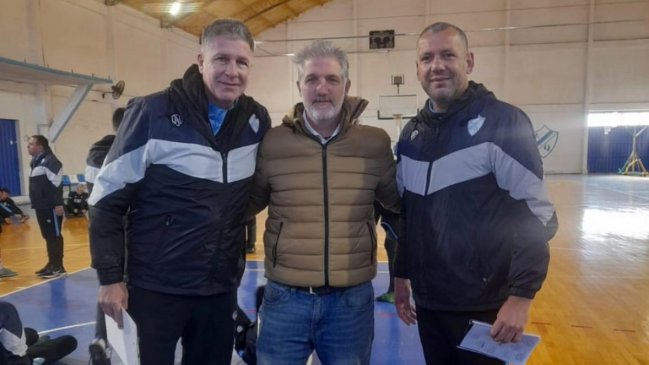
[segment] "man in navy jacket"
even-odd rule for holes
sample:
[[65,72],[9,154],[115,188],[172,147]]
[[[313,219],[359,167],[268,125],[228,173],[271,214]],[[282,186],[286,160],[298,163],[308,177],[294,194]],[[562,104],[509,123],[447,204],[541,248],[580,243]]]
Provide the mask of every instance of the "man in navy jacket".
[[[456,348],[472,320],[493,323],[491,334],[495,341],[503,343],[519,341],[526,323],[531,302],[546,277],[549,260],[548,240],[557,232],[557,217],[544,185],[542,162],[536,146],[533,129],[529,119],[520,109],[498,100],[482,85],[467,80],[474,66],[473,54],[469,52],[466,35],[459,27],[446,23],[435,23],[426,28],[419,37],[417,48],[417,76],[429,99],[422,110],[404,128],[397,147],[397,177],[402,197],[402,231],[400,235],[395,266],[395,304],[400,318],[409,325],[417,322],[427,364],[459,365],[504,364],[498,361]],[[409,304],[411,286],[416,309]]]
[[29,138],[27,148],[29,154],[33,157],[31,163],[31,171],[29,181],[29,194],[32,207],[35,211],[42,236],[46,241],[48,258],[48,263],[35,273],[43,278],[53,278],[66,274],[63,264],[63,254],[64,242],[61,230],[64,215],[62,185],[62,165],[50,148],[48,139],[41,135],[34,135]]
[[[252,60],[254,44],[251,34],[242,22],[231,20],[217,20],[204,30],[197,65],[190,66],[181,79],[172,81],[170,87],[160,92],[130,101],[115,140],[96,179],[90,199],[90,242],[93,266],[97,271],[100,284],[99,301],[104,311],[122,325],[122,308],[128,311],[138,327],[141,365],[170,365],[174,363],[174,351],[179,337],[183,343],[183,364],[231,364],[239,257],[243,254],[243,230],[250,182],[254,171],[258,145],[271,124],[265,107],[244,94]],[[127,216],[126,238],[122,221]]]

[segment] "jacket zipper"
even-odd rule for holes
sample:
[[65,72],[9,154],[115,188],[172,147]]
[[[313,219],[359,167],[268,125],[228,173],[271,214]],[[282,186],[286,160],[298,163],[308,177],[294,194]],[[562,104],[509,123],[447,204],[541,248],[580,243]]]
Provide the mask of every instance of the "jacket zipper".
[[325,280],[324,285],[328,287],[329,283],[329,216],[328,200],[327,165],[327,144],[322,144],[322,149],[323,180],[324,208],[324,270]]
[[428,193],[430,185],[431,179],[431,174],[433,162],[428,162],[429,166],[428,167],[427,173],[426,182],[424,193],[424,195],[425,197]]
[[[432,127],[433,139],[436,144],[433,151],[433,157],[435,161],[439,157],[439,139],[441,131],[440,130],[440,125],[442,121],[438,118],[436,122]],[[424,195],[427,195],[430,187],[431,179],[431,174],[433,162],[429,162],[424,193]]]
[[305,133],[307,137],[322,145],[323,182],[324,210],[324,280],[325,286],[329,286],[329,219],[328,196],[327,171],[327,145],[338,138],[342,132],[341,130],[337,135],[330,138],[324,145],[321,140],[309,133]]
[[277,263],[277,251],[279,240],[283,227],[283,222],[280,222],[280,226],[278,232],[277,237],[272,249],[273,257],[273,267],[276,267]]
[[223,163],[222,164],[223,184],[228,183],[227,168],[227,161],[228,153],[227,151],[225,152],[220,152],[222,159]]

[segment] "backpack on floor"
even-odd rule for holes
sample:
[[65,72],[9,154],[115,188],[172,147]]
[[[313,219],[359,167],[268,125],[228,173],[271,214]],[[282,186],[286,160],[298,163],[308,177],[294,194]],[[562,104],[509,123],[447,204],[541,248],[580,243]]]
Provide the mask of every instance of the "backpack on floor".
[[257,331],[257,321],[252,321],[239,306],[237,309],[237,315],[235,321],[235,333],[234,348],[244,362],[249,365],[256,365],[256,353]]
[[[257,322],[258,324],[257,317],[253,322],[240,307],[237,307],[237,314],[235,320],[234,346],[236,351],[244,362],[249,365],[256,365]],[[258,314],[263,298],[264,286],[257,287],[256,296],[256,309]]]

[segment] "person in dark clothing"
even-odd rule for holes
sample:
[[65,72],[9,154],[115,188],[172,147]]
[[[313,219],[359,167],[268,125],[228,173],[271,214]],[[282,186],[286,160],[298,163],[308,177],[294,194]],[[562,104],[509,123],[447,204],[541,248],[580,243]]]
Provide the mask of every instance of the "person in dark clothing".
[[67,216],[84,216],[88,210],[88,205],[87,201],[90,194],[86,190],[86,184],[82,183],[78,183],[74,191],[69,193],[66,205]]
[[253,216],[245,222],[245,245],[246,253],[251,254],[256,252],[256,246],[255,248],[256,240],[256,218],[257,217]]
[[19,315],[14,305],[5,301],[0,301],[0,365],[31,365],[36,363],[45,365],[50,364],[66,356],[75,350],[77,346],[77,340],[72,336],[66,335],[51,339],[47,336],[39,337],[38,333],[33,329],[29,328],[23,328]]
[[[85,177],[89,195],[94,187],[95,180],[113,143],[115,138],[115,134],[109,134],[93,144],[90,149],[86,161]],[[110,360],[107,351],[108,344],[107,339],[105,318],[104,313],[99,303],[97,305],[95,332],[95,337],[89,345],[89,350],[92,365],[110,365]],[[112,120],[112,129],[116,133],[123,119],[125,108],[121,107],[113,111]]]
[[[108,134],[92,145],[88,153],[86,160],[85,178],[89,194],[91,194],[96,178],[115,139],[115,134]],[[112,127],[114,132],[116,132],[121,124],[125,112],[125,108],[121,107],[114,110],[112,117]]]
[[384,247],[386,251],[388,260],[389,280],[388,288],[386,292],[376,297],[376,301],[390,303],[394,303],[394,260],[396,255],[399,226],[399,215],[391,212],[383,207],[376,201],[374,205],[375,213],[375,219],[377,222],[381,219],[381,225],[385,232]]
[[[0,234],[2,231],[2,223],[7,222],[9,224],[14,216],[22,222],[29,218],[29,216],[24,215],[22,211],[17,207],[13,201],[9,196],[9,190],[6,188],[0,188]],[[2,259],[0,254],[0,278],[17,276],[16,272],[4,266]]]
[[[244,94],[253,55],[254,42],[248,29],[241,21],[220,19],[207,26],[202,34],[198,65],[189,66],[182,79],[174,80],[167,90],[130,100],[114,142],[95,181],[90,199],[90,242],[92,265],[97,271],[100,284],[99,302],[104,312],[122,326],[122,314],[125,309],[137,325],[141,365],[173,365],[176,343],[180,337],[183,345],[183,364],[202,364],[208,359],[213,364],[230,364],[233,346],[234,313],[236,309],[238,272],[243,251],[243,231],[249,192],[259,143],[270,126],[269,114],[263,106]],[[123,228],[124,215],[127,219],[126,235]]]
[[30,218],[29,215],[24,214],[23,212],[10,197],[10,192],[8,188],[0,188],[0,217],[8,223],[12,222],[12,218],[14,218],[21,223],[23,223]]
[[29,154],[33,157],[31,163],[31,171],[29,181],[29,192],[32,208],[35,210],[42,236],[46,240],[48,259],[48,263],[35,273],[41,277],[48,279],[66,274],[63,264],[63,255],[64,241],[61,230],[64,214],[62,184],[62,165],[50,148],[48,139],[41,135],[34,135],[29,138],[27,147]]
[[[558,224],[555,210],[549,199],[543,179],[542,161],[537,148],[532,124],[523,111],[498,99],[482,85],[468,80],[474,65],[473,55],[469,50],[466,35],[459,27],[446,23],[434,23],[423,30],[417,42],[417,76],[429,99],[416,117],[410,120],[403,130],[397,146],[397,179],[402,197],[401,229],[395,264],[395,303],[398,315],[405,324],[417,323],[427,364],[446,365],[502,364],[504,362],[457,348],[472,319],[492,323],[491,334],[494,341],[501,343],[517,342],[521,339],[533,298],[546,277],[549,261],[548,242],[556,232]],[[410,304],[411,287],[416,307]]]

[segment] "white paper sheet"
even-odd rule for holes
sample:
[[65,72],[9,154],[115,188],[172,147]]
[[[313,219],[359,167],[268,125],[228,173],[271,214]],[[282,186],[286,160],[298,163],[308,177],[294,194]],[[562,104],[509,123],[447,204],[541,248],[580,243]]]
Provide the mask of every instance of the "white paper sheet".
[[137,328],[135,323],[126,311],[122,309],[123,323],[123,329],[119,329],[116,322],[110,317],[105,315],[108,342],[113,352],[117,354],[124,365],[140,365],[138,347]]
[[521,341],[516,343],[501,344],[493,340],[490,335],[491,325],[483,322],[473,321],[471,327],[458,347],[459,348],[475,352],[492,357],[517,365],[524,365],[527,361],[533,350],[540,341],[540,337],[536,335],[524,333]]

